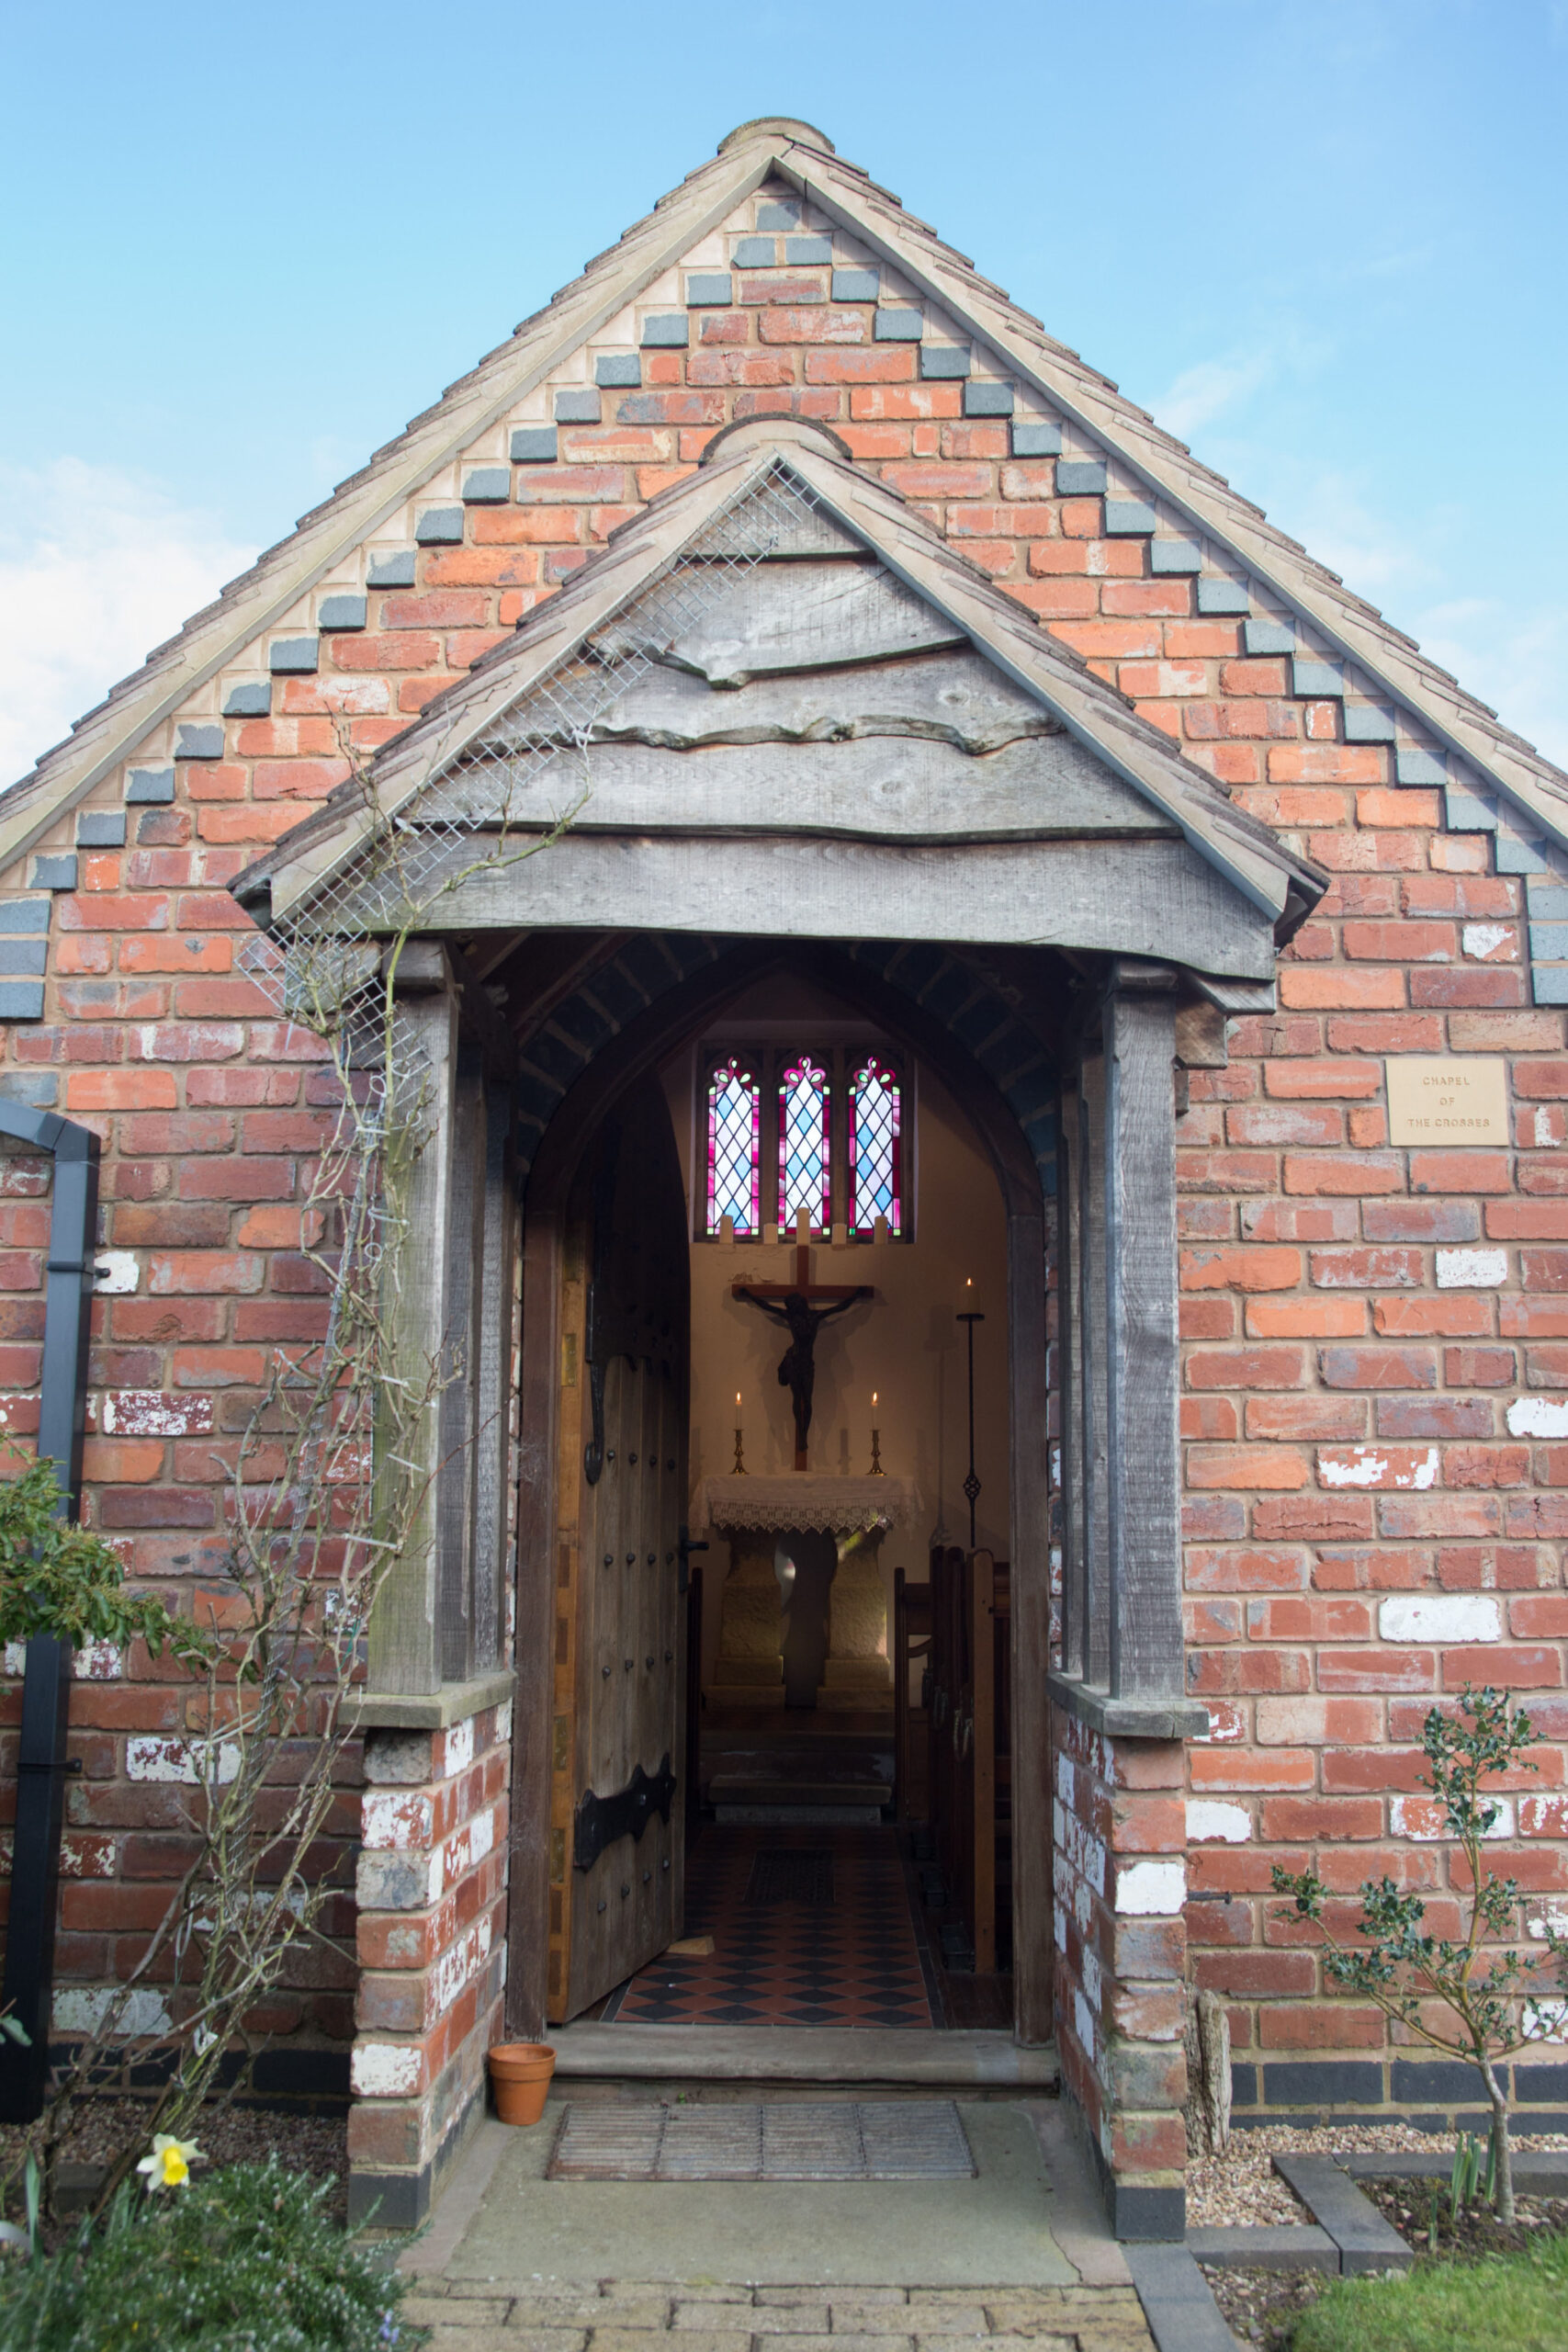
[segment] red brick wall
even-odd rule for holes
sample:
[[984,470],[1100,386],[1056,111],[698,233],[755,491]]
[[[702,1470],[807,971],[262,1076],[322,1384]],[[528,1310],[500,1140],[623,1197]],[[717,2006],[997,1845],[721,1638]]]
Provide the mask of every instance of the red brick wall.
[[[605,393],[603,425],[560,427],[560,464],[516,468],[513,503],[468,508],[462,546],[419,548],[414,589],[370,593],[367,630],[322,637],[319,675],[277,679],[271,718],[228,721],[222,760],[180,763],[172,806],[129,808],[126,848],[83,854],[77,890],[58,897],[46,1017],[0,1039],[0,1083],[39,1089],[105,1135],[104,1243],[124,1253],[136,1287],[97,1302],[93,1377],[102,1431],[88,1448],[88,1515],[123,1543],[134,1572],[181,1594],[198,1590],[221,1538],[220,1455],[244,1415],[267,1348],[312,1337],[322,1310],[299,1242],[306,1170],[324,1116],[309,1041],[283,1028],[233,961],[246,922],[223,886],[340,778],[332,715],[367,749],[387,740],[738,417],[788,410],[818,416],[1251,808],[1332,871],[1335,886],[1283,960],[1279,1016],[1234,1023],[1228,1069],[1193,1073],[1183,1141],[1191,1690],[1213,1704],[1216,1736],[1189,1758],[1192,1799],[1235,1808],[1191,1852],[1192,1907],[1201,1977],[1230,1994],[1239,2056],[1380,2050],[1381,2026],[1345,2004],[1322,2004],[1316,1961],[1267,1898],[1268,1860],[1313,1856],[1348,1886],[1383,1866],[1446,1894],[1438,1850],[1411,1838],[1412,1737],[1423,1708],[1471,1674],[1534,1692],[1555,1746],[1520,1804],[1506,1865],[1543,1897],[1564,1886],[1562,1521],[1568,1449],[1512,1437],[1504,1412],[1517,1388],[1568,1389],[1564,1016],[1529,1008],[1518,881],[1494,876],[1486,839],[1444,835],[1437,794],[1395,786],[1389,749],[1345,743],[1338,703],[1292,697],[1285,661],[1243,659],[1239,621],[1198,617],[1191,580],[1151,576],[1146,538],[1106,535],[1100,498],[1056,496],[1053,460],[1011,461],[1006,421],[964,421],[962,382],[921,382],[914,346],[874,342],[870,305],[830,304],[825,271],[738,279],[734,309],[694,315],[692,348],[644,352],[641,390]],[[71,1818],[104,1841],[62,1941],[62,1973],[91,1981],[124,1961],[178,1851],[174,1791],[135,1781],[132,1741],[174,1728],[179,1700],[155,1677],[107,1690]],[[1389,1054],[1450,1051],[1509,1057],[1517,1148],[1446,1154],[1388,1147],[1381,1066]],[[5,1201],[9,1327],[0,1376],[28,1389],[39,1309],[41,1230],[25,1196]],[[1389,1638],[1382,1604],[1393,1596],[1490,1597],[1497,1639]],[[1477,1243],[1506,1253],[1502,1281],[1444,1288],[1436,1252]],[[428,485],[374,542],[412,549],[418,513],[461,492],[460,464]],[[232,678],[265,673],[265,641],[193,697],[184,716],[211,721]],[[345,2029],[345,1993],[301,1994],[300,2026]],[[173,721],[137,751],[138,767],[173,760]],[[365,584],[358,560],[341,565],[320,593]],[[313,596],[268,636],[313,628]],[[506,420],[468,455],[504,458]],[[1466,940],[1471,923],[1503,927],[1502,942]],[[120,806],[118,775],[93,801]]]

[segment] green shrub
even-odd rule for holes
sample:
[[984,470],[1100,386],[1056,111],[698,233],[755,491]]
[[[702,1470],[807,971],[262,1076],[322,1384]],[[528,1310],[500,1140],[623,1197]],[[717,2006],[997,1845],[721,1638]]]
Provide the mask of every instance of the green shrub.
[[128,2188],[117,2200],[102,2228],[33,2263],[11,2256],[0,2271],[0,2352],[176,2352],[197,2345],[208,2352],[410,2352],[423,2335],[395,2316],[403,2282],[353,2244],[321,2209],[331,2185],[287,2171],[274,2156],[264,2165],[233,2167],[169,2193]]
[[187,1666],[204,1666],[214,1651],[211,1637],[189,1620],[175,1618],[157,1596],[126,1588],[122,1560],[105,1537],[61,1516],[61,1494],[53,1461],[45,1458],[29,1461],[19,1474],[0,1480],[0,1645],[25,1641],[37,1634],[51,1635],[80,1648],[95,1641],[109,1641],[122,1648],[139,1634],[154,1655],[166,1647]]
[[1562,2352],[1568,2342],[1568,2236],[1553,2235],[1517,2255],[1489,2256],[1472,2262],[1429,2262],[1401,2277],[1336,2278],[1299,2320],[1291,2339],[1291,2352]]

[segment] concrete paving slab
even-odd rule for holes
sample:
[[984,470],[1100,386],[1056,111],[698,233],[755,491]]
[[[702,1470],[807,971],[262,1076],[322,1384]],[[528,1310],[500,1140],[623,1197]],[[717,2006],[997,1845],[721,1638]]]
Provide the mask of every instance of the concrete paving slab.
[[1336,2275],[1339,2272],[1339,2249],[1326,2231],[1315,2225],[1268,2224],[1261,2225],[1210,2226],[1189,2229],[1184,2239],[1187,2250],[1197,2261],[1229,2267],[1290,2270],[1314,2269]]
[[1275,2167],[1338,2248],[1342,2275],[1366,2275],[1388,2269],[1409,2270],[1415,2259],[1411,2248],[1329,2155],[1276,2154]]
[[[510,2132],[457,2244],[438,2267],[453,2283],[487,2280],[520,2290],[615,2280],[910,2288],[1075,2285],[1080,2275],[1051,2233],[1054,2213],[1067,2207],[1082,2235],[1088,2217],[1083,2199],[1056,2189],[1030,2113],[1022,2101],[964,2101],[964,2118],[979,2172],[973,2180],[807,2183],[548,2181],[543,2177],[559,2119],[553,2101],[539,2126]],[[418,2243],[402,2258],[401,2267],[425,2273],[427,2265]],[[607,2318],[594,2352],[632,2352],[606,2343]],[[682,2329],[682,2345],[698,2352],[698,2333]]]
[[1225,2322],[1196,2262],[1182,2245],[1156,2243],[1129,2245],[1128,2261],[1157,2352],[1236,2352],[1237,2341]]

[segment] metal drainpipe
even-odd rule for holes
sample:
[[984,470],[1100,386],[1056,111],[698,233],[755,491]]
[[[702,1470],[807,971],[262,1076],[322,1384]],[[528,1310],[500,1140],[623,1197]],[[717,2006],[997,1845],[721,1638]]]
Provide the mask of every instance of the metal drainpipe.
[[[8,1923],[1,2001],[28,2031],[31,2046],[23,2048],[0,2035],[0,2121],[28,2122],[41,2113],[48,2084],[54,1944],[63,1805],[72,1658],[69,1644],[36,1636],[27,1644]],[[71,1522],[79,1517],[87,1357],[96,1233],[99,1138],[76,1123],[17,1103],[0,1101],[0,1133],[54,1158],[38,1452],[53,1459],[61,1489],[60,1515]]]

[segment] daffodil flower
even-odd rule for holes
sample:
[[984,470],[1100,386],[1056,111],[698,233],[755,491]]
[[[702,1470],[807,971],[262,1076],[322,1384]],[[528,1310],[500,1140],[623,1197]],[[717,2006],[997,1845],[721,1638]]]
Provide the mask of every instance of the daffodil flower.
[[149,2189],[174,2188],[188,2181],[191,2160],[200,2160],[201,2153],[196,2141],[184,2142],[171,2134],[160,2133],[154,2136],[152,2152],[139,2162],[137,2171],[146,2177]]

